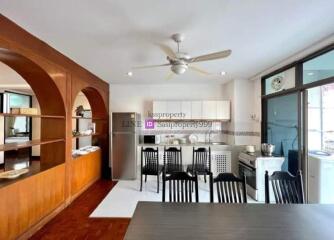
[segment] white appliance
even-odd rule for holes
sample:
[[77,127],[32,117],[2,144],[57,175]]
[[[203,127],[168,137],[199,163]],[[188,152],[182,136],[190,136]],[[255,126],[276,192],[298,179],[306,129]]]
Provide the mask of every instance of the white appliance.
[[214,177],[221,173],[231,172],[232,171],[231,164],[231,151],[212,151],[211,156],[211,170],[213,174]]
[[281,171],[281,168],[284,161],[284,157],[264,156],[259,152],[251,153],[241,152],[239,155],[239,177],[246,176],[246,184],[247,194],[255,200],[261,202],[265,202],[265,171],[268,171],[269,174],[271,174],[275,171]]
[[308,159],[308,203],[315,203],[334,204],[334,155],[329,154],[325,152],[319,151],[309,152]]

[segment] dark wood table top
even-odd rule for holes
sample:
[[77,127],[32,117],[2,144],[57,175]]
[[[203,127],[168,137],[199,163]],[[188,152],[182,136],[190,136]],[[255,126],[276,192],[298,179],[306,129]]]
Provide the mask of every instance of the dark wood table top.
[[260,240],[274,240],[278,239],[283,240],[323,239],[325,240],[334,239],[334,205],[305,205],[247,204],[221,204],[199,203],[170,203],[148,202],[139,202],[129,226],[125,238],[127,240],[150,240],[154,239],[163,240],[173,240],[178,239],[189,240],[204,239],[241,240],[245,239]]

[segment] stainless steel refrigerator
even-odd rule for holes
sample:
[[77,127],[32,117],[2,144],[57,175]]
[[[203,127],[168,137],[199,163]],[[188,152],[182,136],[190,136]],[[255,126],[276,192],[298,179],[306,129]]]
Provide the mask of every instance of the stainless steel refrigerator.
[[137,147],[139,139],[139,135],[138,132],[140,128],[140,114],[132,112],[128,113],[116,112],[112,114],[112,180],[120,180],[118,179],[126,180],[132,180],[136,179],[137,169]]

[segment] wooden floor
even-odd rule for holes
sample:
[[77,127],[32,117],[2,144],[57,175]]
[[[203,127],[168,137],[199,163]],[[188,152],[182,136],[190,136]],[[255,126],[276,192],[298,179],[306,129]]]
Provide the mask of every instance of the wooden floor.
[[110,239],[114,240],[123,239],[130,220],[131,219],[118,218],[89,218],[89,216],[92,212],[108,193],[116,183],[104,180],[101,180],[93,185],[70,205],[35,234],[31,239],[37,240],[38,239],[62,239],[60,240],[69,239]]

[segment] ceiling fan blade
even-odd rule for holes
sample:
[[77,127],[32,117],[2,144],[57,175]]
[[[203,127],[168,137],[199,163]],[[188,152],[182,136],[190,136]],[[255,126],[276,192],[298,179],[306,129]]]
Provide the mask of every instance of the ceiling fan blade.
[[158,45],[163,52],[169,57],[173,59],[177,59],[177,57],[174,51],[168,46],[164,44],[160,44],[160,42]]
[[140,66],[134,67],[131,69],[142,69],[153,68],[158,67],[169,66],[172,64],[168,63],[166,64],[154,65]]
[[214,53],[204,55],[188,59],[190,63],[193,62],[207,61],[212,60],[224,58],[228,57],[231,53],[233,51],[229,50],[224,50],[226,51],[222,51]]
[[172,79],[175,75],[173,72],[171,72],[167,75],[166,80],[168,80]]
[[210,73],[206,71],[194,66],[189,66],[188,64],[188,67],[189,69],[200,73],[204,75],[212,75]]

